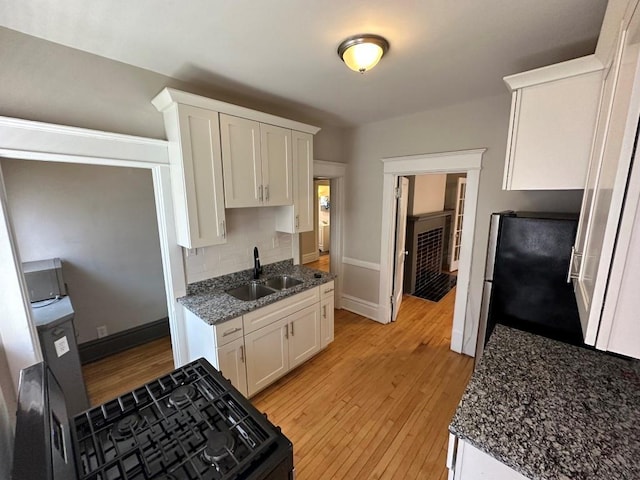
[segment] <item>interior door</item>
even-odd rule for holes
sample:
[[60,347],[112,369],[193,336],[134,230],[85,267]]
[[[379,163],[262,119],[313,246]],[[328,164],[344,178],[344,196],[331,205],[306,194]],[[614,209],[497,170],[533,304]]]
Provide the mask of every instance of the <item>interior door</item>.
[[458,271],[458,266],[460,254],[462,233],[462,228],[464,212],[464,206],[466,190],[466,176],[458,178],[454,224],[452,232],[452,237],[453,239],[451,251],[450,266],[449,271]]
[[594,345],[597,336],[611,262],[613,255],[629,172],[640,106],[640,76],[638,71],[640,46],[638,39],[638,19],[636,14],[631,26],[620,34],[618,54],[606,75],[596,133],[584,196],[578,236],[573,261],[577,266],[578,273],[574,279],[574,287],[586,344]]
[[398,188],[399,198],[397,198],[396,232],[394,268],[392,314],[391,320],[395,321],[402,301],[403,289],[403,283],[405,260],[407,253],[405,247],[408,200],[408,192],[409,180],[405,177],[399,177],[398,182]]

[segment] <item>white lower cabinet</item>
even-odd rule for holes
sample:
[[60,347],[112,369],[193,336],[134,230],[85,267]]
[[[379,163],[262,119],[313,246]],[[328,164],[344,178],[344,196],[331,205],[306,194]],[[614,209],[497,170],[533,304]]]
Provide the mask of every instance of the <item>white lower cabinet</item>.
[[320,310],[317,304],[304,309],[297,313],[287,317],[289,331],[288,348],[289,364],[290,368],[294,368],[313,356],[321,349],[321,339]]
[[464,440],[456,438],[454,435],[450,434],[449,439],[449,445],[447,457],[447,466],[449,470],[448,480],[529,480],[529,479],[486,453],[473,446]]
[[335,302],[334,289],[335,291],[334,280],[321,286],[320,301],[321,329],[321,348],[325,348],[330,343],[334,341],[334,308]]
[[333,340],[334,285],[333,281],[319,287],[315,287],[228,321],[212,326],[183,307],[189,357],[189,361],[204,357],[226,377],[244,396],[251,397],[284,375],[316,354]]
[[245,338],[248,359],[247,368],[248,395],[251,396],[269,385],[289,371],[288,341],[288,320],[284,318],[249,334]]
[[321,349],[320,340],[320,319],[319,304],[314,304],[269,325],[246,335],[245,340],[248,360],[247,367],[248,393],[251,396],[263,389],[288,372],[313,356]]
[[230,380],[234,387],[246,396],[248,395],[247,388],[247,377],[245,347],[245,343],[244,338],[240,338],[227,344],[217,348],[216,354],[218,361],[218,369],[222,372],[224,376]]

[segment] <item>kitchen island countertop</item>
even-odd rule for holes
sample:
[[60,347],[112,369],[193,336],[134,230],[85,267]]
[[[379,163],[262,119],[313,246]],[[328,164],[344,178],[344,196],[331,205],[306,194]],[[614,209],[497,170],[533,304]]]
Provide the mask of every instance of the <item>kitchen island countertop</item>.
[[278,275],[288,275],[301,280],[302,283],[291,288],[285,289],[253,301],[243,301],[229,295],[226,291],[250,282],[252,278],[252,270],[250,269],[190,284],[187,288],[187,295],[178,299],[179,303],[207,323],[213,325],[229,320],[288,297],[333,280],[335,275],[299,265],[294,265],[291,259],[263,266],[263,272],[260,278],[261,282]]
[[551,480],[640,479],[640,362],[577,347],[498,325],[488,344],[483,357],[466,390],[449,427],[450,432],[529,478]]

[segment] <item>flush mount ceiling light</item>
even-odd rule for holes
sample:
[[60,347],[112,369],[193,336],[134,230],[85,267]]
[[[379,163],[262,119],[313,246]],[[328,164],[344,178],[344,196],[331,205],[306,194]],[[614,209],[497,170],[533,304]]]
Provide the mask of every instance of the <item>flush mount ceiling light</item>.
[[381,36],[373,34],[360,34],[349,37],[342,42],[338,48],[338,54],[340,57],[349,68],[357,72],[363,73],[374,67],[389,49],[389,44],[387,40]]

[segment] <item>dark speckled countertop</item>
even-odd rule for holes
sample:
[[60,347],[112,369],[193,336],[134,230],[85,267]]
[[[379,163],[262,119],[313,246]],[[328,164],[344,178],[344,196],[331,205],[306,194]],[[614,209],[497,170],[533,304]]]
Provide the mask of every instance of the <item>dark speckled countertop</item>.
[[600,352],[580,348],[498,325],[493,333],[478,369],[474,373],[449,427],[449,431],[533,480],[596,480],[640,480],[640,362],[616,357]]
[[[252,278],[252,269],[217,277],[188,285],[186,296],[179,298],[178,302],[206,322],[212,325],[229,320],[288,297],[333,280],[335,275],[298,265],[293,265],[292,259],[271,264],[263,265],[263,274],[259,277],[261,282],[278,275],[289,275],[304,282],[294,287],[271,294],[254,301],[245,301],[239,300],[226,293],[226,291],[250,282]],[[319,279],[315,275],[320,275]]]

